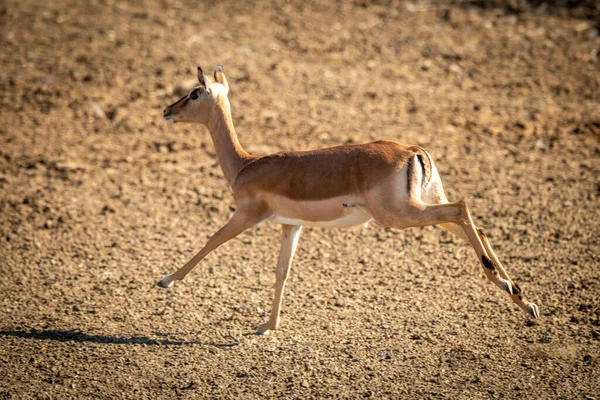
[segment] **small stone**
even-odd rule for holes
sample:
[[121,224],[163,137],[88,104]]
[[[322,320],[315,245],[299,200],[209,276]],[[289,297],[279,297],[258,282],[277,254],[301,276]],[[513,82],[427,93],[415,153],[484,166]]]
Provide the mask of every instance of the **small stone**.
[[[89,101],[89,104],[97,117],[100,118],[106,118],[106,115],[104,111],[99,104],[93,101]],[[84,79],[84,80],[88,81],[85,79]]]
[[190,381],[188,385],[181,388],[183,390],[196,390],[198,388],[198,384],[194,381]]
[[542,139],[537,139],[535,143],[536,148],[540,149],[544,149],[547,147]]

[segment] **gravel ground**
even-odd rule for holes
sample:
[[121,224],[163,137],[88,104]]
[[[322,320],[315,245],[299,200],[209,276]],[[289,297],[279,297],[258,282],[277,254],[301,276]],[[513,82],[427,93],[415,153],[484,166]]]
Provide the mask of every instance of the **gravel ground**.
[[[0,1],[0,260],[0,398],[418,398],[479,399],[483,398],[600,399],[600,278],[598,273],[600,170],[600,11],[594,2],[547,2],[536,8],[521,1],[443,1],[266,2],[66,1]],[[373,226],[343,230],[305,229],[286,291],[281,329],[263,337],[252,334],[270,310],[280,227],[266,222],[216,250],[184,281],[165,291],[154,283],[186,262],[232,214],[233,198],[222,175],[207,131],[199,125],[165,125],[160,113],[188,87],[198,64],[209,70],[223,63],[230,83],[233,118],[243,146],[255,155],[388,139],[421,145],[433,155],[451,200],[464,200],[526,296],[540,306],[541,319],[533,321],[487,280],[471,248],[435,226],[398,231]]]

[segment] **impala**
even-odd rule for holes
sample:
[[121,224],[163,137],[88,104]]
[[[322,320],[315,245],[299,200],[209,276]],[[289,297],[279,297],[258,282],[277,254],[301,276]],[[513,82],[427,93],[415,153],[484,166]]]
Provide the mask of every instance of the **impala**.
[[288,151],[260,157],[249,154],[240,145],[233,125],[228,97],[228,85],[222,65],[214,69],[214,82],[198,67],[199,84],[185,96],[164,110],[164,118],[171,123],[183,122],[204,124],[210,132],[223,173],[234,194],[236,209],[230,220],[210,238],[204,247],[180,269],[162,279],[157,285],[165,288],[182,279],[208,254],[219,246],[259,223],[268,220],[282,225],[280,251],[276,272],[275,294],[270,318],[258,326],[257,333],[264,334],[279,327],[283,292],[303,225],[333,228],[344,228],[375,221],[382,226],[399,229],[431,225],[439,225],[466,241],[473,247],[488,279],[510,295],[511,299],[534,318],[540,317],[538,307],[525,299],[520,288],[507,274],[483,232],[475,226],[465,202],[449,202],[446,198],[440,177],[431,156],[421,147],[389,141],[383,141],[300,152]]

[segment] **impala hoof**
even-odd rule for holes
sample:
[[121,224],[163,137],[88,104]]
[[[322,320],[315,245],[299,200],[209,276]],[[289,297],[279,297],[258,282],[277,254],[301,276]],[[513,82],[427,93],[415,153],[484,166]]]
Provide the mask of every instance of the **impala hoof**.
[[278,329],[280,321],[279,320],[275,323],[273,323],[270,320],[266,322],[259,325],[256,330],[256,334],[259,335],[268,335],[271,330],[275,330]]
[[267,328],[262,325],[259,325],[256,330],[256,335],[267,335],[270,333],[270,329]]
[[171,277],[170,275],[166,275],[162,280],[157,283],[158,286],[162,288],[168,288],[173,286],[174,282]]
[[527,307],[528,307],[528,311],[531,316],[536,319],[540,318],[539,309],[537,305],[533,303],[529,303]]

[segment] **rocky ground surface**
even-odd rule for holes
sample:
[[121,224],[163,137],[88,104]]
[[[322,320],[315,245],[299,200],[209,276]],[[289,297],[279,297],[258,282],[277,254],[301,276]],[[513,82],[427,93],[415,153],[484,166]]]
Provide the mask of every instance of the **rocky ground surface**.
[[[0,308],[0,398],[428,398],[600,398],[600,303],[598,199],[600,195],[600,14],[595,2],[454,1],[248,2],[122,1],[7,1],[0,3]],[[541,319],[533,321],[485,278],[471,248],[435,226],[399,231],[374,226],[344,230],[305,229],[286,292],[281,330],[262,337],[252,334],[270,309],[280,228],[267,222],[216,250],[184,281],[165,291],[154,283],[186,262],[231,215],[233,198],[222,175],[207,131],[198,125],[165,125],[160,113],[188,87],[198,64],[208,69],[223,63],[230,83],[233,116],[243,147],[256,155],[386,139],[422,145],[434,156],[450,200],[465,200],[512,275],[530,299],[540,305]]]

